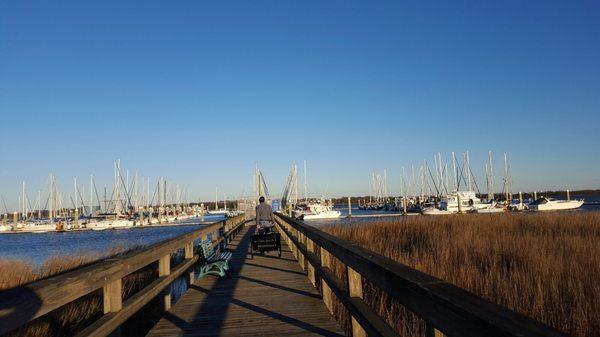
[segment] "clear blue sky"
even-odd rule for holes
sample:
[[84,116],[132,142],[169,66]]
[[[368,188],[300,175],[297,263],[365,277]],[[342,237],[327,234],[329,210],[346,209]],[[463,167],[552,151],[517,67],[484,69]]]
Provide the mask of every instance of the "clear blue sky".
[[43,185],[51,170],[64,190],[71,188],[73,175],[83,180],[95,172],[100,186],[111,185],[113,159],[121,158],[122,166],[154,179],[161,176],[186,184],[195,196],[213,198],[215,185],[230,196],[249,191],[254,164],[258,161],[272,190],[279,193],[292,162],[309,161],[309,189],[315,194],[366,194],[371,170],[388,168],[391,191],[398,191],[398,170],[429,159],[439,151],[448,156],[450,151],[471,151],[473,171],[482,173],[488,148],[494,150],[498,179],[501,171],[501,152],[510,153],[515,190],[600,188],[600,1],[518,1],[394,1],[390,2],[320,1],[177,1],[99,1],[0,1],[0,92],[1,134],[0,194],[15,208],[21,180],[26,180],[31,194]]

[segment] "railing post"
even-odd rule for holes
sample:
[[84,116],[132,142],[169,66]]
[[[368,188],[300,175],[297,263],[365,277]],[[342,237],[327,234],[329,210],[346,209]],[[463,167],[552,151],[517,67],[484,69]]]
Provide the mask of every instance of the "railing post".
[[[291,251],[293,255],[297,260],[298,257],[297,251],[297,247],[294,243],[291,237],[289,238],[289,242],[291,250]],[[291,235],[292,235],[296,234],[295,229],[293,229],[290,231]]]
[[103,286],[103,300],[104,314],[120,311],[122,308],[122,279],[117,279]]
[[[158,277],[170,275],[170,254],[167,254],[159,259],[158,270]],[[171,300],[170,287],[167,287],[163,292],[163,308],[165,312],[171,308]]]
[[[362,276],[357,272],[350,267],[347,266],[348,286],[349,292],[349,296],[358,298],[363,299]],[[366,337],[366,333],[363,328],[355,318],[356,317],[351,317],[352,331],[352,337]]]
[[[307,275],[314,287],[317,287],[316,277],[315,273],[315,269],[313,265],[309,262],[305,265],[307,266],[306,271],[307,271]],[[315,253],[314,244],[314,243],[311,239],[307,238],[306,247],[307,247],[307,251],[314,254]]]
[[[298,259],[301,269],[306,272],[307,269],[306,266],[307,265],[306,258],[299,249],[298,251]],[[304,234],[298,231],[299,235],[298,241],[306,246],[306,238]]]
[[[184,257],[185,259],[189,259],[193,258],[193,241],[186,243],[184,247]],[[189,281],[190,285],[195,283],[195,275],[194,268],[192,268],[189,273]]]
[[[103,286],[103,310],[104,314],[112,312],[119,312],[122,308],[122,279],[117,279]],[[121,331],[119,327],[109,335],[114,337],[121,336]]]
[[220,244],[219,242],[219,251],[223,251],[225,247],[227,244],[227,239],[225,236],[225,228],[223,227],[219,227],[218,232],[217,240],[221,238],[223,238],[223,240]]
[[[321,277],[321,285],[323,300],[329,312],[333,314],[332,292],[328,284]],[[329,252],[321,246],[320,250],[321,256],[321,267],[331,269],[331,261]]]
[[[217,229],[210,235],[212,236],[211,240],[213,244],[219,239],[219,229]],[[220,251],[220,243],[216,248],[217,251]]]

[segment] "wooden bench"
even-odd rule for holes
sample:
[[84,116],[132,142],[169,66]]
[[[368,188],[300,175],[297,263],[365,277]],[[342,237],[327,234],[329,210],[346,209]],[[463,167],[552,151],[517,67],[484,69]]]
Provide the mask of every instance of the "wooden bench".
[[206,240],[199,243],[202,258],[200,268],[200,278],[208,274],[217,275],[221,277],[226,276],[225,272],[229,269],[228,263],[232,256],[232,252],[223,252],[217,253],[215,252],[212,244],[210,240]]

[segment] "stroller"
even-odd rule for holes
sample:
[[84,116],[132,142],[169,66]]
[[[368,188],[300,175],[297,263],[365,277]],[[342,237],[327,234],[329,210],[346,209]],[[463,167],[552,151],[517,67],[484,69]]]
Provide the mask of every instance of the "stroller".
[[273,231],[271,227],[262,227],[258,229],[258,233],[251,236],[250,252],[251,259],[253,259],[255,253],[258,253],[263,256],[265,252],[278,251],[278,257],[281,257],[282,252],[281,243],[281,237],[279,233]]

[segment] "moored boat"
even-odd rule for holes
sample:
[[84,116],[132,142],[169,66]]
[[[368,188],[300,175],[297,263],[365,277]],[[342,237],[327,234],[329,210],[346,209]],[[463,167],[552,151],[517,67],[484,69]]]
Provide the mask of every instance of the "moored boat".
[[454,213],[452,212],[444,209],[440,209],[435,207],[427,207],[423,209],[422,208],[421,214],[426,215],[449,215]]
[[529,209],[533,211],[541,211],[564,210],[569,210],[576,209],[580,208],[583,204],[585,200],[559,200],[551,198],[542,197],[532,202],[528,205]]
[[294,211],[294,217],[305,220],[330,219],[338,218],[342,215],[340,211],[334,210],[332,206],[320,203],[310,203],[306,205],[299,205]]

